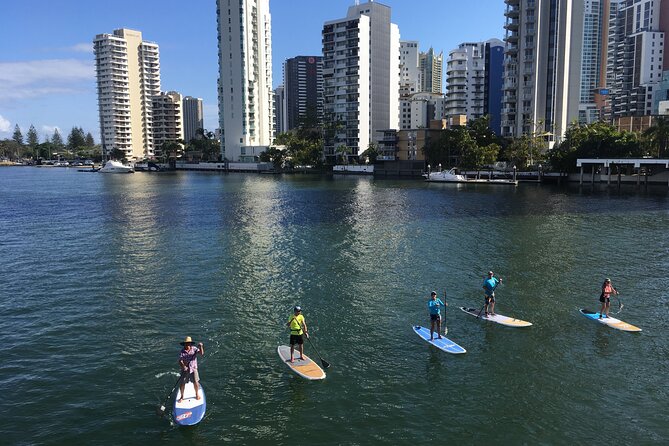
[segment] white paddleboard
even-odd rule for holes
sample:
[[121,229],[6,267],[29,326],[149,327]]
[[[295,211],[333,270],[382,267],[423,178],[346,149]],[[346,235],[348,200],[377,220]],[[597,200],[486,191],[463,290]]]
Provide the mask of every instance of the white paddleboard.
[[498,314],[485,316],[485,313],[481,312],[481,309],[477,309],[462,307],[459,308],[466,313],[476,317],[480,314],[480,319],[495,322],[505,326],[514,327],[527,327],[533,325],[532,323],[522,320],[513,318]]
[[440,340],[438,337],[438,335],[435,331],[434,338],[431,342],[430,337],[430,329],[425,327],[418,326],[414,326],[413,329],[416,334],[429,343],[433,345],[443,351],[453,354],[461,354],[466,353],[465,349],[451,340],[442,335]]
[[184,388],[184,398],[180,403],[181,395],[180,385],[177,389],[177,394],[174,401],[173,416],[175,423],[186,426],[198,424],[203,418],[206,411],[206,399],[204,390],[202,384],[199,382],[199,393],[200,399],[196,399],[194,386],[192,382],[187,382]]
[[584,309],[578,310],[585,316],[589,319],[597,321],[600,323],[622,331],[633,332],[641,332],[642,329],[628,323],[612,317],[605,317],[599,318],[600,313]]
[[294,362],[290,363],[290,347],[284,345],[278,347],[277,351],[279,356],[286,365],[294,372],[304,378],[310,380],[320,380],[325,379],[326,375],[322,368],[308,357],[306,354],[299,360],[300,354],[296,346],[294,353]]

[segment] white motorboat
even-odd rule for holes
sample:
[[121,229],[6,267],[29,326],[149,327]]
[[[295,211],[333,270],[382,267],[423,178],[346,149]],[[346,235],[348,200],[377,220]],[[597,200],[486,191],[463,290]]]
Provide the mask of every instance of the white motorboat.
[[517,185],[519,181],[503,179],[479,179],[471,178],[471,179],[464,175],[456,173],[456,168],[452,168],[447,171],[433,172],[427,173],[423,175],[428,182],[437,182],[460,183],[472,183],[495,184]]
[[134,171],[133,166],[127,166],[118,161],[108,160],[102,168],[99,169],[99,172],[104,173],[133,173]]

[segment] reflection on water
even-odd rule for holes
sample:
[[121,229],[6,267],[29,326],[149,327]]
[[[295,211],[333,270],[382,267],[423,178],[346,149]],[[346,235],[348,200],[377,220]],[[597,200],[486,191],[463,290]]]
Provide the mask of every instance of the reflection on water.
[[[63,170],[10,169],[0,172],[0,222],[8,229],[0,240],[0,269],[3,279],[0,332],[10,356],[0,375],[7,401],[23,400],[6,415],[11,431],[0,429],[9,442],[47,443],[55,433],[67,432],[62,441],[117,443],[145,442],[317,444],[415,443],[415,439],[449,439],[452,443],[476,442],[558,443],[565,438],[590,439],[590,414],[605,411],[612,417],[629,421],[598,433],[598,442],[668,437],[660,404],[669,396],[663,381],[669,344],[662,333],[668,322],[663,274],[669,265],[667,192],[527,185],[511,188],[470,185],[459,186],[353,177],[279,176],[179,173],[103,176]],[[187,334],[205,342],[207,355],[200,362],[202,381],[207,390],[209,413],[199,428],[183,431],[152,415],[174,382],[180,341]],[[326,381],[314,383],[303,381],[280,362],[275,348],[289,340],[285,324],[294,304],[301,304],[316,347],[331,365]],[[450,356],[427,345],[412,332],[411,325],[428,323],[425,304],[431,290],[446,292],[448,336],[469,350],[466,355]],[[645,329],[640,335],[617,332],[584,319],[577,308],[596,306],[599,286],[604,276],[612,276],[626,306],[621,318]],[[483,274],[491,268],[506,280],[498,291],[497,311],[535,323],[526,330],[507,328],[465,316],[458,306],[481,307]],[[436,425],[426,423],[440,406],[449,414]],[[317,357],[309,343],[306,352]]]

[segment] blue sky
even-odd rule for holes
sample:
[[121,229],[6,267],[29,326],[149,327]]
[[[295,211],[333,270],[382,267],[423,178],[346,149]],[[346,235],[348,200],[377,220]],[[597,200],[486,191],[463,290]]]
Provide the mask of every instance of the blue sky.
[[[123,27],[142,31],[144,39],[156,42],[160,47],[162,89],[203,98],[205,106],[205,127],[212,130],[218,125],[216,87],[218,64],[215,0],[116,0],[112,2],[93,0],[1,0],[0,17],[0,139],[10,137],[17,122],[25,135],[32,122],[42,137],[51,134],[56,126],[65,136],[73,126],[80,126],[94,134],[97,142],[99,133],[93,64],[92,41],[95,35]],[[463,41],[477,41],[503,37],[504,0],[387,0],[382,3],[392,6],[392,21],[398,23],[402,40],[419,40],[422,51],[432,47],[446,54]],[[281,83],[282,62],[287,58],[299,55],[317,55],[321,53],[320,35],[323,22],[344,17],[353,0],[271,0],[273,43],[273,81],[275,86]]]

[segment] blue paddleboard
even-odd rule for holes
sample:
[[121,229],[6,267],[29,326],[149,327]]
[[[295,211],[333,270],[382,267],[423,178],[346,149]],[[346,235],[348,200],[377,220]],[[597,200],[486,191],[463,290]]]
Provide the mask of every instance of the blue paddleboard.
[[465,349],[451,340],[442,335],[441,339],[438,339],[436,331],[435,330],[434,336],[434,340],[430,342],[430,329],[425,327],[418,326],[414,326],[413,329],[421,338],[443,351],[453,354],[461,354],[466,353]]
[[181,391],[178,387],[176,397],[174,401],[173,414],[174,422],[180,425],[187,426],[194,425],[200,422],[204,417],[206,409],[206,399],[204,390],[202,384],[199,382],[199,400],[195,398],[195,390],[192,382],[189,382],[185,385],[183,401],[179,402],[181,395]]

